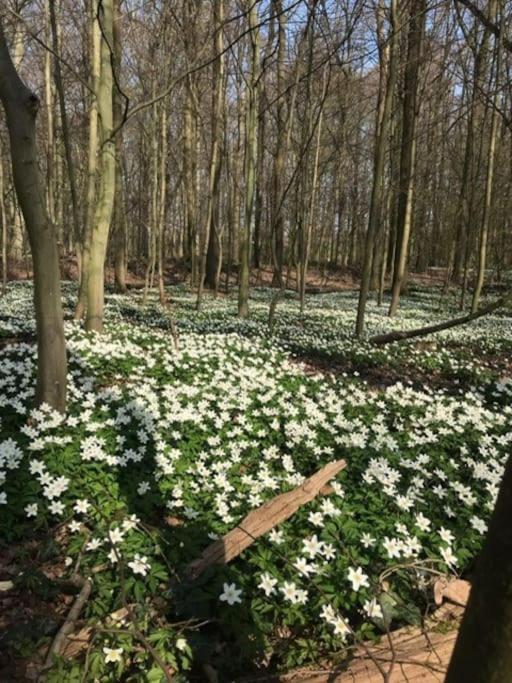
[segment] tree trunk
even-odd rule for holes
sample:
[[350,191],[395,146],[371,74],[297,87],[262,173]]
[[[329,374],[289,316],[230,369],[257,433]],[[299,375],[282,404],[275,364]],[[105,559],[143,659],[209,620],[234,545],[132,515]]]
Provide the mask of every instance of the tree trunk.
[[274,0],[274,13],[278,15],[277,73],[276,78],[277,97],[276,110],[277,123],[276,140],[276,149],[273,172],[273,185],[271,215],[271,221],[273,248],[273,285],[283,287],[282,272],[284,261],[284,219],[282,211],[282,203],[286,158],[286,135],[285,102],[282,93],[284,82],[284,71],[286,52],[286,16],[283,11],[283,5],[282,0]]
[[54,53],[54,69],[55,83],[58,96],[61,119],[62,135],[64,146],[68,176],[71,199],[71,204],[73,220],[73,238],[78,245],[80,234],[80,227],[77,192],[76,187],[75,171],[71,147],[64,89],[62,80],[61,65],[59,57],[60,48],[59,43],[59,33],[55,5],[55,0],[49,0],[49,4],[50,20],[52,32],[52,45]]
[[512,515],[512,457],[509,457],[484,545],[478,559],[472,587],[446,677],[445,683],[506,683],[512,680],[512,528],[510,522]]
[[81,244],[81,274],[77,304],[74,315],[75,320],[80,320],[84,317],[87,305],[88,280],[89,276],[89,262],[92,232],[96,202],[96,192],[98,161],[98,106],[97,97],[100,74],[101,33],[99,24],[97,20],[97,0],[91,0],[91,29],[90,46],[91,74],[90,83],[92,91],[89,113],[88,169],[87,174],[87,188],[85,201],[86,209],[85,223],[83,228]]
[[158,219],[157,246],[157,260],[158,278],[159,300],[163,306],[165,302],[164,262],[165,232],[167,212],[167,135],[168,121],[166,103],[162,102],[161,125],[161,143],[160,166],[160,200]]
[[213,5],[213,24],[216,28],[214,35],[214,52],[219,56],[214,63],[214,83],[212,97],[211,148],[206,221],[204,235],[204,247],[202,255],[197,299],[196,306],[198,310],[201,305],[202,292],[205,281],[208,286],[216,291],[218,290],[218,277],[221,248],[220,226],[218,221],[219,213],[219,184],[221,171],[222,153],[222,116],[224,96],[224,71],[223,40],[224,0],[218,0]]
[[8,278],[8,269],[7,246],[8,237],[7,232],[7,223],[6,210],[4,198],[4,179],[3,158],[3,154],[0,154],[0,214],[1,236],[2,266],[2,295],[6,294]]
[[249,310],[248,302],[249,294],[250,252],[252,225],[254,216],[255,180],[258,146],[258,124],[257,120],[258,108],[258,84],[260,73],[259,42],[259,35],[257,6],[255,2],[249,0],[248,18],[250,35],[250,72],[247,79],[246,107],[245,148],[245,204],[244,221],[240,237],[240,255],[238,305],[238,315],[244,318],[248,316]]
[[402,137],[397,218],[397,236],[392,296],[389,312],[390,317],[395,315],[398,309],[400,296],[405,277],[409,246],[409,241],[412,224],[413,198],[416,152],[416,126],[418,115],[418,105],[417,101],[419,73],[426,11],[426,0],[412,0],[410,4],[407,56],[405,68],[402,122]]
[[106,252],[114,201],[116,168],[115,151],[115,142],[112,137],[113,127],[113,77],[111,55],[111,46],[113,46],[113,0],[102,0],[100,15],[102,34],[100,56],[100,75],[97,96],[101,135],[101,169],[99,193],[92,230],[88,272],[86,329],[90,331],[103,332],[104,292],[104,271]]
[[374,158],[374,169],[368,226],[366,237],[362,278],[360,290],[356,324],[356,336],[360,337],[364,329],[364,322],[367,300],[369,295],[375,237],[383,217],[383,203],[386,151],[388,146],[392,115],[394,93],[397,77],[397,49],[399,41],[397,7],[397,0],[391,0],[391,17],[390,22],[389,45],[387,49],[383,46],[383,39],[379,40],[381,57],[381,74],[387,73],[385,92],[381,99],[376,124],[376,134]]
[[[116,152],[116,172],[114,206],[114,224],[115,228],[114,241],[114,278],[117,291],[123,293],[127,291],[126,279],[127,271],[127,247],[126,214],[124,207],[123,176],[123,134],[122,129],[117,130],[121,126],[123,111],[123,104],[121,94],[116,87],[114,95],[114,129],[118,131],[115,138]],[[121,62],[121,17],[120,4],[122,0],[115,0],[114,11],[114,24],[113,29],[115,62],[118,66]]]
[[[496,56],[495,74],[496,72],[494,94],[492,98],[491,128],[488,153],[484,205],[483,215],[479,240],[478,263],[477,277],[472,299],[471,311],[475,312],[478,308],[485,277],[485,273],[487,261],[487,246],[492,205],[494,174],[499,110],[499,79],[501,68],[501,53],[500,36],[496,40],[495,52]],[[494,21],[496,13],[496,2],[491,1],[490,5],[491,17]]]
[[[52,82],[52,54],[48,49],[45,53],[44,75],[45,85],[45,94],[47,133],[47,161],[46,166],[47,184],[47,207],[50,220],[55,224],[55,148],[54,101],[54,96]],[[50,5],[53,0],[46,0],[45,5],[45,19],[47,27],[47,40],[49,44],[52,39],[52,33],[50,17]]]
[[[185,259],[189,262],[191,274],[191,283],[195,284],[197,277],[197,263],[196,244],[198,224],[198,154],[199,148],[198,129],[197,88],[195,74],[187,74],[185,86],[184,121],[183,128],[183,160],[185,195],[185,236],[184,245]],[[184,44],[187,63],[193,63],[197,46],[195,42],[195,23],[197,18],[194,9],[194,0],[183,0],[184,28]]]
[[46,403],[64,413],[66,405],[66,389],[67,363],[62,310],[58,250],[54,226],[49,218],[44,197],[44,188],[37,161],[36,130],[36,120],[39,104],[37,96],[28,89],[19,77],[11,60],[1,24],[0,25],[0,97],[6,113],[10,141],[14,184],[27,227],[33,260],[34,276],[34,294],[36,318],[38,357],[36,400],[38,404]]

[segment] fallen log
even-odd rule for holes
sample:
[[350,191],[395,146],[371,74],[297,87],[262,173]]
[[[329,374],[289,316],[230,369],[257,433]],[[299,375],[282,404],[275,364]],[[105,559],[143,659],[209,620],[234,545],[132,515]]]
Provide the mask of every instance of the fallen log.
[[312,500],[324,490],[325,485],[339,473],[347,465],[343,459],[329,463],[306,480],[299,486],[291,491],[279,495],[251,512],[233,529],[207,547],[199,557],[188,565],[186,573],[190,579],[195,579],[209,567],[214,564],[227,564],[238,556],[258,538],[293,515],[299,508]]
[[281,676],[272,675],[250,676],[240,679],[240,683],[385,683],[417,683],[443,683],[463,610],[460,606],[446,604],[439,608],[427,619],[422,627],[407,626],[391,632],[381,638],[380,642],[368,641],[355,648],[352,657],[337,664],[321,661],[313,668],[302,667]]
[[410,330],[396,331],[371,337],[367,340],[374,345],[383,345],[388,343],[410,339],[415,337],[424,336],[448,329],[471,322],[479,318],[492,313],[499,309],[512,304],[512,291],[493,303],[481,308],[475,312],[436,324]]

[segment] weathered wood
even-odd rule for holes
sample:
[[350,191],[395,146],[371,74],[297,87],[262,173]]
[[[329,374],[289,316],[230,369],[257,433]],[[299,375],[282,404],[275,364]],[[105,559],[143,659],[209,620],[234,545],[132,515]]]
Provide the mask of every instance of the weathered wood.
[[436,605],[440,605],[446,600],[461,606],[465,607],[467,603],[471,589],[471,585],[468,581],[459,579],[449,579],[446,577],[441,577],[434,583],[434,598]]
[[343,459],[329,463],[306,480],[298,487],[289,492],[281,494],[251,512],[233,529],[222,538],[216,541],[206,548],[200,557],[188,565],[187,572],[188,578],[196,578],[208,567],[214,564],[226,564],[238,556],[258,538],[293,515],[297,509],[315,498],[329,481],[337,475],[347,465]]
[[353,659],[347,667],[307,669],[298,670],[278,677],[262,677],[258,679],[244,679],[248,682],[257,680],[261,683],[273,681],[284,683],[384,683],[383,675],[376,663],[385,671],[386,683],[410,683],[420,681],[424,683],[442,683],[454,645],[463,609],[459,606],[446,604],[437,610],[426,622],[424,628],[414,627],[405,627],[390,633],[389,640],[384,636],[379,644],[366,643],[355,651]]

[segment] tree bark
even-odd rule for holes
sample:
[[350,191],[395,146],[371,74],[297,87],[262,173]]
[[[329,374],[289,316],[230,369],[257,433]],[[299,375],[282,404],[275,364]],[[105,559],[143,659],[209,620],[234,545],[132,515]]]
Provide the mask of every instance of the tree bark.
[[417,101],[419,73],[427,5],[425,0],[412,0],[410,4],[407,57],[405,69],[402,123],[402,137],[397,222],[397,237],[392,295],[389,311],[390,316],[395,315],[398,309],[400,296],[404,281],[409,248],[409,242],[412,225],[413,197],[416,154],[416,127],[418,115],[418,105]]
[[243,226],[240,237],[240,259],[238,303],[238,316],[246,318],[249,313],[248,299],[249,295],[250,256],[251,235],[254,215],[255,182],[258,146],[258,124],[257,120],[258,108],[258,83],[260,74],[259,35],[257,5],[253,0],[249,0],[249,9],[248,16],[250,36],[250,72],[247,79],[246,107],[245,148],[245,209]]
[[223,84],[224,78],[223,32],[224,10],[224,0],[218,0],[213,5],[213,23],[215,27],[214,46],[214,53],[219,55],[214,63],[214,83],[212,96],[211,147],[206,220],[204,234],[204,248],[202,254],[196,308],[200,308],[204,283],[216,291],[218,290],[218,275],[221,252],[220,228],[218,219],[219,215],[219,186],[222,158],[222,134],[223,128],[221,119],[223,110],[224,90]]
[[61,64],[58,56],[60,51],[59,40],[59,35],[55,5],[55,0],[49,0],[49,6],[51,30],[52,34],[52,46],[55,54],[54,61],[54,71],[55,83],[58,96],[61,119],[62,135],[64,146],[71,199],[73,222],[73,235],[76,243],[78,244],[80,233],[80,224],[78,206],[78,199],[76,185],[76,176],[72,152],[65,98],[64,88],[62,79]]
[[[491,127],[487,163],[485,190],[484,207],[479,239],[478,262],[477,277],[473,293],[471,311],[475,313],[478,308],[485,277],[485,273],[487,261],[487,247],[492,207],[494,175],[498,121],[499,79],[501,68],[501,39],[497,36],[495,47],[495,88],[492,100]],[[491,0],[490,4],[491,18],[496,17],[497,3]]]
[[163,306],[165,303],[165,289],[164,274],[165,256],[164,252],[165,248],[165,234],[167,211],[167,154],[168,120],[166,103],[163,101],[161,116],[161,142],[160,165],[160,190],[158,220],[157,245],[157,268],[158,278],[159,300]]
[[376,134],[374,158],[374,171],[367,232],[366,237],[362,277],[359,298],[356,325],[356,336],[360,337],[363,333],[365,313],[370,287],[375,237],[380,225],[383,215],[384,180],[386,152],[388,145],[393,109],[393,100],[397,76],[397,49],[399,41],[398,29],[397,0],[391,0],[391,10],[389,36],[389,47],[385,48],[380,39],[381,73],[386,73],[386,83],[384,95],[381,99],[376,124]]
[[[197,259],[196,248],[198,217],[198,155],[199,147],[198,130],[197,87],[195,74],[187,74],[185,86],[184,121],[183,126],[183,158],[185,201],[185,230],[184,249],[185,259],[189,261],[191,276],[191,283],[195,284],[197,277]],[[194,52],[197,47],[195,43],[195,26],[199,2],[194,9],[194,0],[183,0],[184,30],[184,41],[185,55],[187,63],[192,64],[194,60]]]
[[504,683],[512,680],[512,529],[510,522],[512,515],[512,457],[509,457],[486,538],[478,560],[469,598],[447,673],[445,683]]
[[0,214],[1,236],[2,266],[2,296],[6,293],[7,288],[8,274],[7,242],[8,241],[7,228],[7,223],[6,210],[4,196],[4,180],[3,157],[3,153],[0,153]]
[[284,71],[286,52],[286,17],[284,13],[282,0],[274,0],[274,13],[278,15],[277,71],[276,78],[277,99],[276,110],[277,125],[276,136],[276,151],[274,159],[271,216],[273,255],[273,285],[283,287],[282,272],[284,261],[284,219],[281,206],[283,194],[285,165],[286,165],[286,123],[285,102],[282,93],[284,82]]
[[97,192],[96,188],[98,171],[98,106],[97,97],[100,74],[101,42],[101,34],[97,16],[97,0],[91,0],[90,9],[91,28],[90,43],[90,50],[91,72],[90,82],[92,93],[89,111],[88,169],[87,174],[87,187],[85,200],[86,210],[85,220],[82,233],[81,248],[81,274],[78,297],[74,318],[79,321],[84,317],[87,305],[88,280],[89,276],[89,261]]
[[44,188],[37,161],[36,128],[36,118],[39,107],[39,101],[36,95],[28,89],[19,77],[10,56],[2,26],[0,22],[0,97],[6,113],[10,142],[14,183],[19,202],[27,227],[33,260],[34,276],[34,295],[36,318],[38,356],[36,404],[46,403],[61,412],[65,412],[67,367],[66,350],[63,323],[58,252],[55,228],[49,218],[46,205]]
[[96,206],[91,241],[88,269],[86,330],[90,331],[103,332],[104,291],[104,268],[108,238],[114,203],[116,169],[115,150],[115,142],[112,137],[113,127],[113,76],[112,67],[113,33],[113,0],[102,0],[99,17],[101,24],[100,75],[97,96],[101,135],[101,169],[99,194]]
[[[116,152],[116,172],[114,206],[114,226],[115,231],[114,240],[114,275],[116,290],[122,293],[127,291],[126,277],[127,273],[127,234],[126,225],[127,221],[124,206],[123,179],[123,130],[119,128],[122,122],[123,110],[122,94],[116,89],[114,96],[114,129],[118,131],[115,138]],[[120,5],[123,0],[115,0],[114,9],[114,23],[113,30],[115,61],[116,66],[121,63],[121,12]]]

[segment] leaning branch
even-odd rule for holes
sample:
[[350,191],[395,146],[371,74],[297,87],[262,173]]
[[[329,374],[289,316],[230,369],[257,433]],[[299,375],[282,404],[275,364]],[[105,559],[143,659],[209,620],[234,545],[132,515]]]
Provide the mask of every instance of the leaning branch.
[[375,345],[382,345],[393,342],[405,340],[438,332],[471,322],[479,318],[492,313],[499,309],[512,304],[512,291],[505,296],[500,298],[490,305],[480,308],[476,312],[440,323],[410,330],[402,331],[395,331],[377,336],[370,337],[369,342]]

